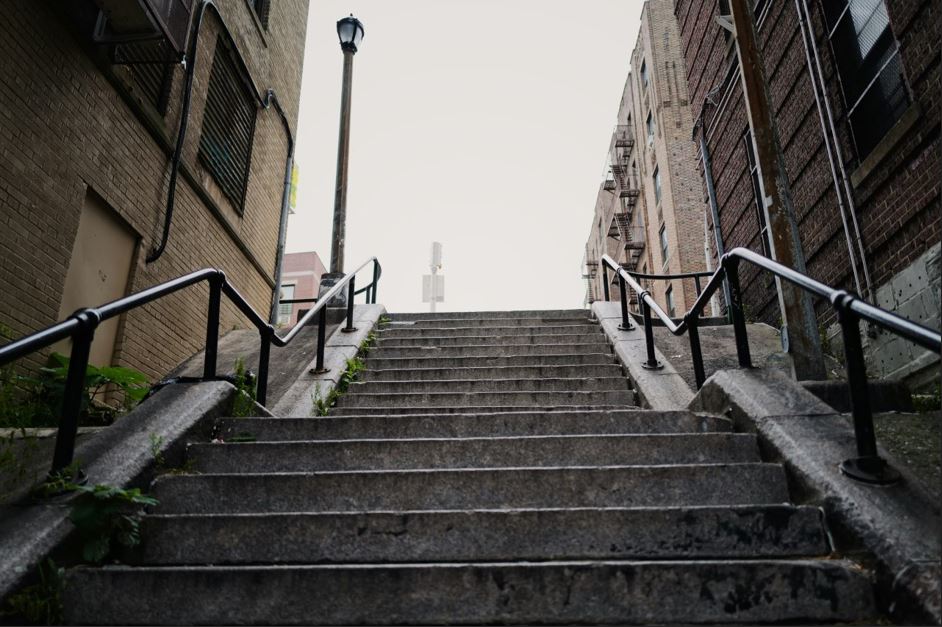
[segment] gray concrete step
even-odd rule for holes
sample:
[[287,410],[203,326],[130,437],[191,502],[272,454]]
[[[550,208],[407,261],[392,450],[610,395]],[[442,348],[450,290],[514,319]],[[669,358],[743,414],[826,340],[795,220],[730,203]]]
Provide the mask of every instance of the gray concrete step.
[[580,392],[601,391],[624,391],[630,388],[628,379],[620,374],[612,376],[557,378],[515,378],[432,380],[384,381],[368,380],[351,384],[347,391],[347,395],[372,394],[416,394],[448,392],[452,393],[471,392],[475,393],[492,392],[566,392],[576,390]]
[[518,405],[496,405],[458,406],[454,405],[392,406],[332,407],[329,412],[331,417],[357,416],[434,415],[467,414],[493,414],[516,413],[524,411],[548,413],[553,412],[617,411],[638,408],[622,403],[605,405],[577,405],[555,404],[522,406]]
[[604,390],[583,392],[579,391],[530,391],[454,392],[383,393],[375,394],[359,392],[341,396],[337,404],[341,407],[420,407],[455,406],[468,407],[494,405],[499,406],[522,406],[526,407],[576,405],[580,406],[605,405],[624,405],[629,406],[634,404],[634,393],[628,390],[626,382],[624,391]]
[[383,330],[412,328],[419,329],[465,327],[509,327],[513,326],[528,327],[534,327],[548,325],[557,326],[582,325],[594,323],[588,316],[588,311],[580,316],[557,318],[531,317],[503,317],[481,318],[429,318],[413,320],[392,320],[380,324],[379,328]]
[[523,332],[514,334],[492,335],[457,336],[441,334],[432,336],[398,336],[386,338],[380,333],[376,344],[377,348],[386,348],[424,346],[513,346],[542,344],[565,345],[595,345],[595,350],[590,352],[598,352],[599,346],[608,346],[608,339],[596,329],[593,333],[562,333],[550,335],[533,335]]
[[538,343],[518,345],[489,344],[483,345],[412,346],[406,347],[396,347],[379,344],[369,352],[369,359],[378,358],[387,359],[391,358],[468,357],[527,357],[551,355],[568,355],[581,353],[602,354],[610,352],[609,347],[603,343],[596,342],[577,344]]
[[360,374],[359,382],[410,382],[419,381],[509,379],[606,378],[616,377],[625,378],[621,365],[610,363],[601,365],[555,366],[513,366],[446,368],[408,368],[374,369],[371,360],[367,362],[367,369]]
[[[603,335],[599,325],[586,322],[581,324],[524,326],[520,325],[504,326],[486,326],[423,327],[388,325],[384,326],[377,334],[379,339],[441,337],[464,337],[520,335],[530,337],[555,336],[562,335]],[[455,321],[459,326],[462,321]]]
[[160,501],[159,513],[254,513],[395,510],[488,509],[566,507],[636,507],[773,504],[789,501],[784,471],[779,464],[742,463],[728,464],[587,467],[577,468],[524,468],[245,474],[162,475],[153,482],[150,492]]
[[234,438],[275,441],[338,439],[361,439],[473,437],[537,435],[726,432],[732,431],[731,422],[724,418],[697,415],[687,411],[663,412],[644,410],[561,412],[536,412],[524,410],[512,413],[372,416],[304,418],[232,418],[220,420],[215,435],[224,441]]
[[794,557],[827,555],[830,551],[819,508],[787,505],[686,508],[616,508],[371,512],[307,514],[153,515],[144,518],[140,562],[144,564],[254,564],[378,563],[584,559],[681,559]]
[[699,434],[570,435],[432,439],[379,439],[236,443],[195,443],[187,448],[187,458],[193,471],[208,473],[249,473],[422,469],[597,466],[758,462],[759,458],[755,436],[751,434],[714,433]]
[[367,364],[369,369],[386,370],[402,370],[444,368],[490,368],[518,366],[525,367],[538,367],[561,366],[576,367],[592,365],[619,365],[614,356],[606,347],[605,352],[572,354],[517,356],[496,357],[492,356],[474,357],[445,357],[387,358],[380,357],[378,352],[370,351]]
[[504,311],[452,312],[440,312],[434,313],[426,312],[400,313],[388,314],[387,319],[391,322],[427,320],[488,320],[498,318],[534,318],[543,320],[564,319],[590,319],[591,312],[587,309],[576,309],[572,310],[538,310]]
[[724,560],[720,561],[586,561],[502,563],[457,563],[378,565],[141,567],[116,566],[74,569],[67,574],[64,596],[66,622],[78,624],[490,624],[593,624],[792,623],[853,622],[873,618],[874,600],[867,577],[851,564],[835,560]]

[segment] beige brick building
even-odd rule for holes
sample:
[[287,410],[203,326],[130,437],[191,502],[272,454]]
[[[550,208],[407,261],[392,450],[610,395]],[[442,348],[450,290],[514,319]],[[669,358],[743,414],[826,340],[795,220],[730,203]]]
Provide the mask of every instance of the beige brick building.
[[[267,317],[273,291],[284,177],[289,138],[275,107],[265,108],[260,100],[273,88],[291,129],[296,128],[308,0],[217,0],[221,17],[209,9],[199,30],[188,131],[184,144],[169,238],[163,255],[149,263],[164,228],[171,158],[181,117],[185,74],[176,54],[191,33],[200,0],[151,1],[75,0],[63,3],[10,0],[0,6],[0,146],[0,321],[15,338],[63,319],[80,306],[93,306],[203,267],[220,267],[257,310]],[[122,316],[98,328],[91,361],[139,368],[154,380],[203,346],[208,290],[200,285]],[[229,304],[223,304],[222,332],[244,325],[244,320]],[[129,43],[141,28],[158,36]]]
[[[704,227],[704,204],[694,145],[690,135],[692,125],[683,55],[672,3],[668,0],[649,0],[643,5],[640,32],[630,59],[630,72],[626,81],[610,146],[605,180],[599,188],[592,228],[586,247],[587,301],[603,298],[601,275],[597,263],[602,253],[607,253],[628,269],[644,273],[663,274],[705,270]],[[651,282],[652,293],[666,311],[680,315],[697,299],[693,280]],[[613,286],[611,298],[618,299],[617,287]]]

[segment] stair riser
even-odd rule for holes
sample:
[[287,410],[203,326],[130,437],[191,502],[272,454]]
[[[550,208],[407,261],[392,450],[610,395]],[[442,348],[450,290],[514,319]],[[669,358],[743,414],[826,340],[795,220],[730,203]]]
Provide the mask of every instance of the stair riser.
[[631,410],[637,408],[620,403],[616,405],[561,405],[547,404],[523,406],[499,405],[481,405],[473,406],[439,405],[390,407],[391,406],[334,407],[329,410],[330,417],[359,416],[384,416],[407,415],[426,416],[460,414],[514,414],[524,411],[540,411],[550,413],[562,412],[613,411]]
[[526,467],[606,466],[652,464],[734,463],[759,461],[755,436],[745,434],[695,434],[691,435],[561,436],[518,438],[434,440],[372,440],[320,442],[204,444],[190,445],[187,456],[194,471],[206,473],[348,471],[358,470]]
[[811,622],[855,621],[872,616],[874,605],[869,581],[840,562],[707,561],[701,562],[560,562],[517,564],[454,564],[348,567],[344,566],[189,568],[125,568],[72,570],[67,577],[64,596],[67,622],[81,624],[439,624],[472,623],[476,624],[709,623]]
[[442,358],[438,357],[385,359],[379,357],[379,353],[370,351],[368,365],[369,369],[386,370],[477,368],[518,367],[581,367],[593,365],[618,365],[614,357],[607,349],[601,353],[588,353],[569,355],[518,356],[514,357],[460,357]]
[[433,313],[427,312],[399,313],[388,315],[389,321],[447,320],[489,320],[505,318],[533,318],[543,320],[570,319],[589,319],[590,311],[584,310],[545,310],[511,311],[461,312],[443,312]]
[[219,422],[218,437],[224,440],[239,436],[251,436],[257,441],[274,441],[372,438],[407,438],[490,437],[524,435],[606,434],[701,432],[727,432],[732,430],[729,420],[712,417],[701,417],[685,412],[663,412],[651,414],[639,411],[624,412],[546,413],[522,412],[505,414],[451,415],[447,414],[424,417],[400,417],[396,416],[327,418],[276,418],[226,419]]
[[601,354],[610,354],[609,346],[599,343],[590,344],[542,344],[520,345],[472,345],[429,347],[391,347],[380,345],[369,351],[369,358],[387,358],[496,357],[529,357],[549,355],[566,355],[582,353]]
[[297,474],[161,476],[151,488],[160,503],[158,513],[242,513],[263,512],[474,509],[481,508],[603,507],[674,506],[783,503],[789,500],[782,466],[771,464],[732,464],[707,466],[639,466],[615,468],[542,468],[487,470],[451,470]]
[[469,406],[503,405],[507,406],[532,407],[551,405],[577,405],[581,406],[602,405],[632,405],[634,401],[633,393],[626,391],[611,391],[603,390],[590,392],[532,392],[522,391],[467,393],[387,393],[375,394],[359,393],[344,395],[338,401],[338,406],[349,407],[378,407]]
[[360,376],[361,382],[396,381],[410,382],[419,381],[503,379],[583,378],[623,377],[623,372],[620,366],[612,364],[589,366],[493,367],[461,368],[393,369],[373,369],[371,359],[367,364],[367,369]]
[[348,389],[348,394],[411,394],[456,393],[525,392],[568,392],[576,389],[581,392],[600,391],[624,391],[629,389],[629,383],[627,378],[619,374],[615,376],[587,378],[559,378],[493,379],[447,380],[391,381],[369,381],[354,383]]
[[596,324],[566,325],[559,326],[553,325],[544,325],[526,326],[516,325],[503,327],[499,326],[484,327],[480,326],[465,327],[460,326],[446,327],[383,326],[377,336],[382,340],[404,338],[448,337],[511,336],[538,337],[568,335],[597,336],[602,334],[600,327]]
[[523,317],[519,318],[498,318],[430,319],[382,323],[379,328],[384,331],[398,329],[466,328],[470,327],[487,328],[512,327],[573,326],[580,326],[592,323],[586,314],[582,317],[558,318]]
[[787,557],[825,555],[829,552],[819,509],[786,506],[742,508],[646,509],[624,510],[606,509],[326,514],[286,514],[282,515],[145,517],[141,564],[255,564],[373,563],[582,559],[683,559]]
[[593,345],[596,351],[601,347],[607,346],[607,339],[600,333],[585,334],[529,335],[525,334],[503,335],[447,336],[411,337],[401,337],[385,338],[380,336],[377,342],[377,348],[418,347],[424,346],[437,347],[464,346],[529,346],[541,344],[566,345]]

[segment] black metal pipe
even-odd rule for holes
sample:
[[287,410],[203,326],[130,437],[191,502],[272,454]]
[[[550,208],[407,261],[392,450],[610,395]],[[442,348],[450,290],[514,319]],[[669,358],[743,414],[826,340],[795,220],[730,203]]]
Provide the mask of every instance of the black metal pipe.
[[326,337],[327,308],[325,307],[319,311],[316,355],[315,374],[320,374],[326,372],[324,365],[324,352]]
[[260,336],[260,347],[257,382],[256,393],[256,401],[262,406],[266,405],[269,370],[271,339],[275,329],[269,326],[259,330]]
[[374,264],[374,268],[372,285],[371,298],[371,303],[374,304],[376,303],[376,297],[378,282],[380,277],[381,269],[378,260]]
[[622,321],[619,327],[620,330],[626,331],[635,330],[631,323],[628,311],[628,301],[626,285],[624,277],[619,272],[618,276],[620,295],[620,300]]
[[225,280],[225,275],[221,272],[209,281],[209,299],[206,332],[206,346],[204,352],[204,366],[203,377],[207,379],[215,377],[217,366],[217,362],[222,285]]
[[72,464],[79,418],[82,410],[82,399],[92,340],[100,319],[96,311],[89,309],[81,309],[71,316],[78,322],[78,327],[72,336],[72,346],[66,383],[61,406],[51,472],[51,476],[59,473]]
[[696,276],[694,277],[695,289],[695,293],[698,298],[702,290],[701,285],[700,276]]
[[722,258],[721,262],[726,269],[726,279],[728,283],[731,299],[729,308],[734,329],[738,361],[741,367],[751,369],[752,365],[746,325],[742,304],[742,296],[740,288],[738,273],[738,259],[727,255]]
[[605,302],[610,300],[610,290],[609,283],[608,274],[606,266],[603,261],[601,265],[603,278],[603,293]]
[[355,332],[357,328],[353,326],[354,316],[354,297],[356,292],[355,287],[355,277],[352,277],[349,282],[348,287],[347,310],[346,319],[346,325],[342,332],[347,333]]
[[650,307],[646,299],[648,293],[646,291],[639,293],[639,302],[642,312],[644,327],[647,357],[646,361],[642,363],[642,367],[649,369],[660,369],[664,366],[656,359],[653,332],[653,327],[650,312]]
[[705,374],[701,347],[698,328],[698,313],[691,312],[688,316],[688,324],[687,328],[695,377],[696,386],[698,390],[702,387],[705,381]]

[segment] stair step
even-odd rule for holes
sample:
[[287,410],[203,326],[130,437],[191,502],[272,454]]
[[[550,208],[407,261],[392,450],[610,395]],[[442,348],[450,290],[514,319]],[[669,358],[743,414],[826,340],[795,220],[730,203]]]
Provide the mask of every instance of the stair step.
[[347,395],[372,394],[407,394],[454,393],[533,392],[566,392],[577,390],[581,393],[595,391],[624,391],[630,389],[629,380],[623,375],[619,373],[615,376],[552,378],[470,379],[385,381],[369,380],[350,384]]
[[497,379],[554,379],[565,378],[574,379],[618,377],[624,379],[622,367],[616,364],[568,366],[515,366],[444,368],[411,368],[373,369],[370,362],[367,368],[360,376],[360,382],[390,382],[439,381]]
[[156,565],[187,564],[245,564],[388,563],[424,561],[491,561],[581,559],[685,559],[789,557],[828,555],[829,549],[819,508],[771,505],[761,506],[682,508],[615,508],[317,513],[204,515],[151,515],[144,518],[143,541],[140,563]]
[[507,367],[544,367],[561,366],[576,367],[594,365],[614,365],[621,367],[610,351],[606,347],[603,352],[574,354],[540,355],[461,357],[446,357],[384,358],[372,350],[368,355],[367,368],[379,370],[442,369],[455,368],[471,368],[484,367],[488,368]]
[[588,316],[588,312],[584,312],[581,316],[557,318],[533,317],[504,317],[482,318],[443,318],[407,320],[393,320],[381,323],[379,328],[383,331],[397,329],[465,328],[472,327],[488,328],[499,327],[579,326],[595,323]]
[[534,318],[544,320],[569,319],[576,319],[589,320],[592,313],[586,309],[577,309],[573,310],[537,310],[503,311],[453,312],[442,312],[432,313],[428,312],[398,313],[387,315],[389,322],[436,320],[487,320],[503,318]]
[[600,346],[607,346],[608,341],[596,328],[592,333],[562,333],[551,335],[531,335],[525,332],[497,335],[450,335],[442,334],[426,336],[405,336],[385,337],[382,333],[378,337],[376,348],[418,347],[422,346],[437,347],[466,346],[532,346],[537,341],[543,344],[564,345],[595,345],[595,353]]
[[784,472],[779,464],[744,463],[726,464],[586,467],[578,468],[524,468],[373,471],[298,473],[168,475],[156,478],[151,490],[160,502],[160,513],[229,513],[400,510],[481,509],[561,507],[618,507],[771,504],[789,501]]
[[569,412],[602,411],[615,411],[637,409],[631,405],[620,403],[606,405],[602,404],[596,405],[537,404],[524,406],[516,405],[480,405],[458,406],[454,405],[398,406],[367,406],[333,407],[329,410],[330,417],[359,416],[428,415],[471,414],[491,414],[518,413],[522,411],[537,411],[546,413]]
[[520,356],[531,357],[549,355],[567,355],[581,353],[601,354],[610,353],[609,347],[601,341],[591,343],[569,344],[556,343],[511,345],[494,343],[482,345],[413,346],[396,347],[385,344],[379,344],[369,352],[369,359],[448,357],[516,357]]
[[319,440],[323,439],[484,437],[493,436],[535,435],[727,432],[731,431],[731,422],[724,418],[697,415],[687,411],[659,412],[648,410],[623,410],[625,411],[543,412],[521,411],[509,413],[475,414],[408,415],[304,418],[231,418],[220,420],[217,425],[217,436],[225,441],[234,437],[250,437],[257,441]]
[[521,325],[485,327],[478,326],[430,327],[422,327],[387,325],[378,332],[378,338],[382,340],[405,338],[475,337],[518,336],[533,338],[549,336],[547,342],[558,336],[603,336],[600,327],[596,324],[584,322],[582,324],[521,326]]
[[852,564],[835,560],[719,560],[715,561],[579,561],[504,563],[457,563],[378,565],[139,567],[116,566],[74,569],[68,573],[63,596],[67,622],[79,624],[467,624],[724,623],[859,621],[873,617],[874,603],[870,582]]
[[626,381],[624,390],[603,390],[586,392],[578,391],[521,391],[457,392],[380,393],[376,394],[361,392],[344,395],[338,401],[338,405],[345,407],[381,407],[447,406],[464,407],[494,405],[516,406],[567,405],[590,406],[594,404],[607,405],[634,405],[634,393],[628,390]]
[[612,466],[618,465],[728,463],[759,462],[757,442],[753,434],[714,433],[708,434],[582,435],[504,437],[446,439],[337,440],[211,444],[205,443],[192,444],[187,448],[188,458],[195,472],[216,473],[250,472],[255,473],[375,470],[525,467]]

